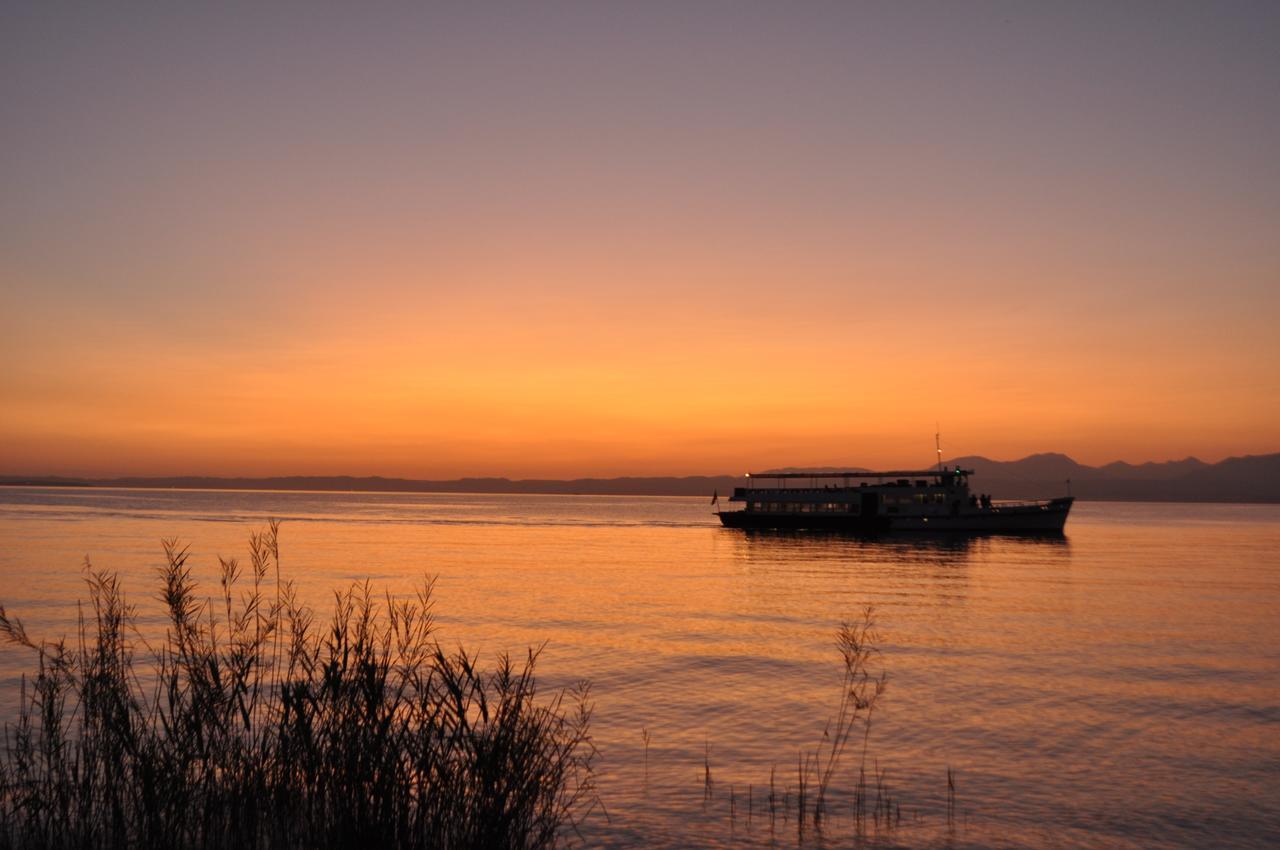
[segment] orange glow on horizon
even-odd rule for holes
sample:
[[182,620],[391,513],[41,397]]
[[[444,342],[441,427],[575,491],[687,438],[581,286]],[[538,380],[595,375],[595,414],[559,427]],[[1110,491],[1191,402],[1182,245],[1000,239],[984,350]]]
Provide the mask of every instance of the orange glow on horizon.
[[[1251,374],[1238,369],[1245,351],[1207,351],[1193,324],[1173,314],[1136,328],[1120,321],[1091,323],[1088,346],[1056,307],[1026,303],[1016,329],[981,307],[946,304],[941,321],[906,314],[892,302],[842,294],[792,302],[783,286],[714,287],[627,304],[506,292],[500,309],[490,293],[431,306],[414,300],[412,287],[394,281],[360,289],[377,310],[348,311],[350,297],[308,304],[213,333],[141,333],[122,340],[108,318],[89,319],[58,347],[13,355],[21,365],[3,378],[7,414],[0,428],[3,473],[87,475],[370,475],[436,478],[468,476],[547,477],[709,474],[780,465],[910,465],[931,459],[933,423],[941,420],[945,453],[1011,459],[1040,451],[1063,451],[1086,463],[1172,459],[1194,454],[1206,459],[1273,449],[1276,401],[1259,397],[1252,388],[1272,378],[1260,360]],[[1265,327],[1239,326],[1241,348],[1264,337]],[[760,302],[750,313],[734,302],[741,296]],[[885,290],[922,289],[904,282]],[[317,290],[345,291],[336,281]],[[642,279],[622,286],[644,291]]]

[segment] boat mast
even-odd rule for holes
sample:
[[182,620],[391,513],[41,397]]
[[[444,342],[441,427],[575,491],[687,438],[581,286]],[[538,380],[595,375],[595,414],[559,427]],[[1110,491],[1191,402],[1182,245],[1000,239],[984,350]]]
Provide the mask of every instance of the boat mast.
[[938,472],[940,476],[943,471],[942,454],[940,446],[940,426],[936,425],[935,437],[935,441],[937,457]]

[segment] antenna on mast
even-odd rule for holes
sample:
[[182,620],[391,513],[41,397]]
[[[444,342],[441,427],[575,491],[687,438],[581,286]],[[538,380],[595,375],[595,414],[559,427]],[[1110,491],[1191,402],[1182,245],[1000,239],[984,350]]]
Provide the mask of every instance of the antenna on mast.
[[938,470],[941,474],[943,470],[942,453],[940,446],[940,426],[936,422],[935,441],[937,456]]

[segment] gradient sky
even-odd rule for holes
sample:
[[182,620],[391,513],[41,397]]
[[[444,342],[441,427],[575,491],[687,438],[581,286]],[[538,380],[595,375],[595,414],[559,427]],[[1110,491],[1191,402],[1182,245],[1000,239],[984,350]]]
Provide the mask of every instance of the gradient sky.
[[579,3],[350,5],[324,10],[317,4],[34,4],[0,7],[0,474],[377,474],[419,477],[718,473],[799,464],[927,465],[937,421],[948,453],[1006,458],[1053,449],[1090,463],[1280,452],[1280,3]]

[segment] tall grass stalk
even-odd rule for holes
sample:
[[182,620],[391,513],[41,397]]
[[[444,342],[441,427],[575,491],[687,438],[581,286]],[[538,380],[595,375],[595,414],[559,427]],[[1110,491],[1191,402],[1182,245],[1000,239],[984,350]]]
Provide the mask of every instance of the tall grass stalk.
[[877,676],[870,671],[871,661],[878,652],[878,636],[874,629],[874,609],[867,607],[859,620],[842,624],[837,633],[837,644],[844,665],[844,676],[841,699],[836,714],[824,732],[822,744],[806,766],[812,765],[816,780],[813,814],[814,823],[819,826],[827,811],[828,793],[833,779],[851,740],[858,734],[861,738],[859,777],[855,790],[855,820],[861,825],[866,815],[867,781],[867,762],[872,721],[876,707],[887,686],[887,676],[882,670]]
[[0,606],[0,637],[33,651],[36,671],[22,682],[20,717],[6,728],[0,759],[0,848],[304,848],[361,845],[396,848],[550,848],[594,807],[589,693],[585,684],[538,701],[534,673],[538,648],[518,660],[504,654],[488,672],[463,650],[447,651],[436,639],[429,579],[408,600],[376,595],[366,582],[335,592],[333,614],[322,626],[298,600],[295,585],[280,578],[279,527],[274,523],[250,539],[248,571],[236,559],[220,559],[218,597],[202,597],[190,571],[188,549],[168,540],[158,584],[167,619],[164,637],[154,647],[138,632],[136,615],[115,575],[84,564],[88,598],[74,642],[36,640]]

